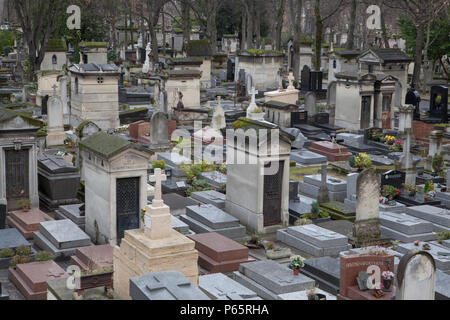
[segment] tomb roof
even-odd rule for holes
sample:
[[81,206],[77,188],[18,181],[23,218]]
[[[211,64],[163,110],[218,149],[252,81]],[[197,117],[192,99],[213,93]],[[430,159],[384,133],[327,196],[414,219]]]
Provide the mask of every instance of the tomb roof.
[[103,64],[90,63],[86,64],[75,64],[70,67],[70,72],[80,74],[84,73],[88,73],[94,75],[102,74],[105,75],[114,75],[119,74],[119,70],[117,66],[114,64]]
[[21,117],[24,121],[33,126],[37,129],[44,126],[44,123],[39,120],[33,118],[21,113],[5,108],[0,108],[0,123],[6,122],[13,119],[17,117]]
[[189,56],[212,56],[212,52],[211,45],[210,41],[206,40],[202,39],[204,40],[196,40],[190,41],[188,42],[186,48],[188,57]]
[[197,70],[169,70],[168,73],[169,78],[173,79],[176,78],[200,78],[201,76],[201,71]]
[[373,62],[374,55],[382,63],[411,62],[414,60],[400,49],[396,48],[392,49],[388,48],[379,48],[377,49],[369,49],[362,53],[357,59],[361,59],[367,57],[369,58],[370,62]]
[[168,64],[179,65],[200,65],[204,62],[203,61],[200,57],[186,57],[184,58],[173,58],[168,60]]
[[250,119],[248,118],[242,117],[231,124],[234,130],[242,129],[244,130],[255,129],[258,136],[258,130],[261,129],[271,130],[274,129],[280,129],[280,139],[290,144],[295,140],[294,136],[290,134],[281,127],[269,122],[263,121],[259,121]]
[[104,132],[99,132],[94,134],[80,143],[81,149],[87,149],[105,158],[110,158],[115,155],[129,148],[134,148],[143,151],[151,152],[149,150],[117,136],[108,134]]

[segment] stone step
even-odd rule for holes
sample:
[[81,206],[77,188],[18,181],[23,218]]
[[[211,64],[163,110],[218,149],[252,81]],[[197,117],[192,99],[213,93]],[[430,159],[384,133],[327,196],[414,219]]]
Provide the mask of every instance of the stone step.
[[25,239],[29,240],[33,239],[33,231],[27,231],[13,216],[9,216],[5,219],[9,227],[15,228],[23,235]]
[[84,259],[76,255],[74,255],[70,257],[70,263],[73,265],[75,265],[79,266],[82,271],[88,271],[89,269],[88,265],[84,260]]
[[25,296],[26,300],[46,300],[47,296],[47,292],[46,290],[42,292],[34,292],[27,283],[21,276],[17,271],[12,268],[9,268],[8,272],[9,274],[8,278],[19,290],[22,294],[23,295]]

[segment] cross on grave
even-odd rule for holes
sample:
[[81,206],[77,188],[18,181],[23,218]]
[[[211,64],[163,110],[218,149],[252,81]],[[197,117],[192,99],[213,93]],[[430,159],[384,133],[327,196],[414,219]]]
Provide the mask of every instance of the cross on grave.
[[218,107],[221,107],[221,99],[222,99],[220,95],[219,97],[218,95],[217,100]]
[[327,165],[322,165],[321,169],[318,171],[321,175],[321,181],[322,185],[326,185],[327,179]]
[[288,284],[293,283],[293,279],[292,278],[288,279],[284,278],[277,274],[274,274],[274,276],[278,281],[279,284]]
[[57,93],[56,94],[57,85],[55,84],[52,86],[53,90],[53,96],[56,97]]
[[158,201],[162,201],[162,182],[166,181],[168,179],[167,178],[166,174],[163,174],[161,169],[160,168],[156,168],[154,174],[149,177],[150,181],[151,182],[155,182],[155,193],[154,200]]
[[226,297],[232,300],[245,300],[235,291],[228,292],[219,288],[220,287],[214,287],[219,291],[218,295],[221,297]]
[[162,289],[168,290],[167,291],[178,300],[182,300],[186,299],[185,295],[181,293],[180,287],[187,286],[187,287],[191,286],[191,283],[186,279],[176,279],[177,283],[169,283],[165,281],[163,280],[165,279],[159,279],[158,276],[153,276],[151,283],[146,285],[146,287],[150,292]]
[[256,94],[258,94],[258,91],[254,88],[256,87],[252,87],[252,91],[251,89],[250,93],[252,96],[251,100],[251,104],[256,104]]
[[49,270],[48,268],[47,276],[50,277],[57,278],[64,274],[64,272],[56,269],[56,271],[54,268],[50,268]]

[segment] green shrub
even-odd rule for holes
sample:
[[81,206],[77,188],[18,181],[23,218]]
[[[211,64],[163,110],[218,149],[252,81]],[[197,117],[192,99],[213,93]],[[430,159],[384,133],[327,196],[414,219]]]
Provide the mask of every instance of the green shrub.
[[16,249],[16,254],[20,256],[29,256],[32,252],[30,248],[31,247],[25,246],[21,246]]
[[450,231],[444,231],[437,233],[436,238],[439,244],[441,244],[446,240],[450,240]]
[[9,263],[11,267],[15,267],[19,264],[23,264],[32,262],[33,260],[31,257],[27,256],[23,256],[15,255],[10,261],[10,263]]
[[35,261],[47,261],[52,260],[54,259],[53,255],[49,252],[45,251],[39,251],[35,256]]
[[435,154],[432,159],[432,166],[434,171],[438,173],[441,172],[442,169],[444,164],[444,160],[442,155],[440,154]]
[[349,163],[350,167],[355,167],[355,156],[351,156],[349,159]]
[[14,256],[14,250],[13,250],[10,248],[7,248],[0,250],[0,258],[9,258]]
[[382,196],[387,197],[393,197],[397,196],[398,190],[394,186],[388,185],[384,185],[382,191]]
[[166,165],[164,160],[156,160],[152,162],[152,165],[153,169],[160,168],[161,170],[165,170],[166,169]]
[[435,189],[435,188],[434,184],[432,180],[430,180],[425,183],[424,192],[427,193],[431,191],[434,191]]

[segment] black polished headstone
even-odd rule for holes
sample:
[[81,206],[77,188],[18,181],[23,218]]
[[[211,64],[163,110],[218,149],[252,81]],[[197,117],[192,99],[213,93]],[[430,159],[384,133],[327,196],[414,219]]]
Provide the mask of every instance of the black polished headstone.
[[298,200],[299,186],[299,181],[290,181],[289,184],[289,200],[292,201]]
[[301,90],[306,92],[309,91],[310,91],[310,77],[311,69],[308,67],[310,66],[305,65],[302,70],[301,73]]
[[395,187],[399,190],[405,182],[405,178],[406,174],[403,172],[396,170],[391,170],[386,172],[381,175],[381,188],[385,185],[390,185]]
[[234,81],[235,77],[235,64],[234,60],[230,58],[227,62],[227,81],[230,82]]
[[431,117],[441,118],[441,123],[448,123],[448,88],[444,86],[432,86],[430,93],[430,108],[429,112]]
[[325,112],[320,112],[322,113],[316,113],[318,114],[314,115],[314,123],[319,124],[329,124],[329,113]]
[[413,105],[415,108],[414,113],[413,120],[419,120],[420,122],[420,104],[421,100],[420,96],[418,92],[412,88],[406,94],[405,104],[409,105]]
[[291,126],[289,127],[293,127],[296,125],[303,124],[307,124],[308,116],[307,111],[303,110],[301,110],[299,111],[291,112]]

